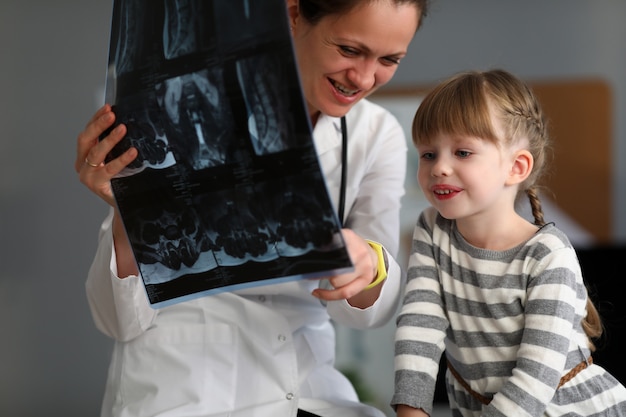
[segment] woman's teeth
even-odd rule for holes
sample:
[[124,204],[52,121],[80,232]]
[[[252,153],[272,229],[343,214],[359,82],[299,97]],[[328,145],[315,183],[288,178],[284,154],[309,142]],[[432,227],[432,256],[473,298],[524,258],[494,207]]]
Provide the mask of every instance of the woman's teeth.
[[342,94],[347,96],[351,96],[357,93],[359,91],[357,90],[351,90],[340,84],[333,80],[331,80],[331,82],[336,89]]

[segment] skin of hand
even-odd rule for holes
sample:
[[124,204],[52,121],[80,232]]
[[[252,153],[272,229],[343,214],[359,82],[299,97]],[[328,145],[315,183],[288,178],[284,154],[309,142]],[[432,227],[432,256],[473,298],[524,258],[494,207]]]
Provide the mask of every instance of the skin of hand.
[[[114,160],[105,164],[105,159],[107,155],[126,133],[126,126],[120,125],[112,130],[109,135],[102,140],[99,140],[100,135],[113,125],[115,117],[110,105],[103,105],[92,117],[82,132],[78,135],[77,146],[77,154],[75,164],[75,169],[79,176],[80,181],[95,194],[101,198],[109,205],[115,206],[110,180],[137,157],[137,149],[131,148]],[[87,160],[93,164],[99,164],[95,167],[87,165]]]
[[349,254],[354,266],[354,272],[326,277],[334,289],[323,289],[319,288],[313,291],[312,295],[322,300],[331,301],[346,299],[351,306],[364,309],[372,305],[379,296],[385,281],[368,290],[363,290],[376,278],[377,272],[378,257],[376,253],[365,240],[349,229],[343,229],[342,232]]
[[[115,121],[115,116],[110,105],[106,104],[95,113],[77,139],[77,154],[75,164],[75,168],[80,180],[85,186],[111,206],[115,208],[115,202],[111,186],[111,179],[136,158],[138,153],[135,148],[131,148],[115,159],[105,163],[106,156],[123,137],[126,133],[126,126],[121,124],[116,127],[103,139],[98,140],[102,133],[112,126]],[[138,271],[130,245],[117,208],[113,220],[113,236],[119,276],[126,277],[130,275],[137,275]],[[99,166],[90,166],[86,161]]]
[[412,407],[405,405],[401,405],[403,404],[397,406],[397,411],[396,409],[397,417],[429,417],[429,414],[428,414],[421,409],[416,409]]

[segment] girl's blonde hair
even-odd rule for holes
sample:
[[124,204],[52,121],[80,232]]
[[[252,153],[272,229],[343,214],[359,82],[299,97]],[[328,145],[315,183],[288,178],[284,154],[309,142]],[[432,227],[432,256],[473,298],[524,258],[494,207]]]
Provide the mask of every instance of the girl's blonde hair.
[[[551,142],[548,132],[547,122],[537,98],[526,84],[507,71],[496,69],[482,72],[472,71],[460,73],[435,87],[424,99],[420,105],[413,120],[412,129],[412,138],[415,145],[428,144],[439,134],[446,134],[477,137],[490,141],[497,146],[507,146],[526,139],[528,148],[534,159],[533,169],[525,181],[520,184],[519,191],[525,193],[529,200],[535,224],[542,227],[545,223],[544,217],[538,193],[538,181],[543,175],[547,165],[551,148]],[[587,298],[587,316],[583,320],[582,325],[586,333],[592,340],[601,336],[603,329],[600,317],[592,301]],[[491,109],[494,109],[504,131],[503,137],[498,136],[491,121]],[[590,342],[591,350],[595,349],[594,344]]]

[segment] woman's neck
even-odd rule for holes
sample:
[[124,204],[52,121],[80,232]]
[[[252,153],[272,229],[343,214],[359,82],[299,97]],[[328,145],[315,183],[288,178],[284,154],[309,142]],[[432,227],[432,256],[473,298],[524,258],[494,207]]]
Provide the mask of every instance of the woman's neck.
[[312,128],[313,127],[315,127],[321,113],[320,111],[316,111],[314,112],[309,114]]

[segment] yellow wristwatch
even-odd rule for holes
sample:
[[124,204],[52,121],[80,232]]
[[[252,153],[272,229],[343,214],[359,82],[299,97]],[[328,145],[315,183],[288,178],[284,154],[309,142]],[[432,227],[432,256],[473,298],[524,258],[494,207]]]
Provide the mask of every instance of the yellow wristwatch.
[[365,287],[365,291],[373,288],[381,283],[387,278],[388,262],[386,252],[383,248],[381,244],[370,240],[366,240],[370,247],[376,251],[378,259],[377,268],[377,274],[375,279],[369,285]]

